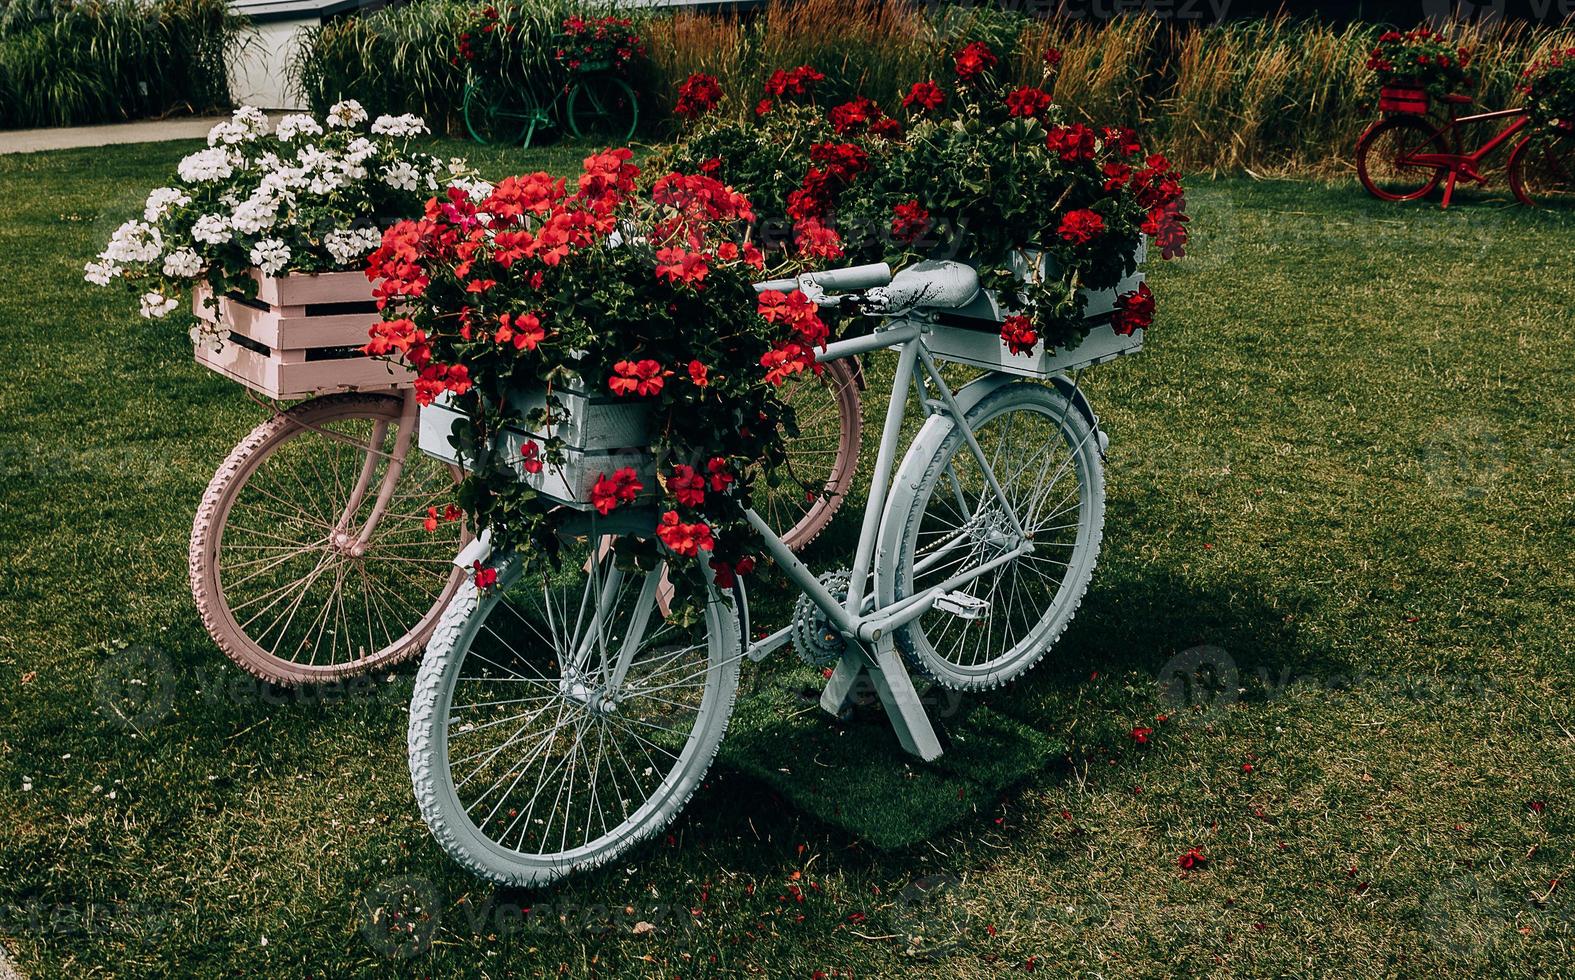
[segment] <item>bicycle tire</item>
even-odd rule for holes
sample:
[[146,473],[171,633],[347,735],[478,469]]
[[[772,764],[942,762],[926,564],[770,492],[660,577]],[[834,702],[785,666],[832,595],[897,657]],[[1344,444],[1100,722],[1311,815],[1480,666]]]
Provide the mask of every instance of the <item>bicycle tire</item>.
[[[935,609],[894,631],[898,648],[911,665],[943,686],[959,690],[990,690],[1015,678],[1038,662],[1071,623],[1089,586],[1098,559],[1104,519],[1104,485],[1098,435],[1082,412],[1059,390],[1031,382],[1013,382],[996,389],[967,411],[966,420],[991,462],[1004,492],[1015,501],[1023,493],[1010,469],[1024,451],[1031,453],[1016,472],[1026,474],[1035,465],[1041,481],[1055,458],[1039,463],[1039,445],[1048,455],[1057,437],[1068,453],[1047,486],[1032,485],[1024,525],[1035,545],[1035,552],[1012,561],[956,590],[990,603],[984,618],[970,621]],[[954,420],[936,415],[926,424],[900,466],[895,486],[913,490],[894,496],[894,508],[883,529],[881,554],[895,555],[896,568],[876,578],[882,607],[901,600],[974,563],[982,564],[1004,553],[1004,545],[992,539],[1009,537],[1009,525],[990,509],[994,502],[975,460]],[[1041,505],[1067,468],[1076,475],[1076,522],[1062,526],[1042,523],[1060,519],[1065,509],[1040,515]],[[956,566],[949,559],[919,581],[916,559],[921,550],[932,551],[949,539],[965,540],[967,549]],[[962,662],[968,640],[975,639],[975,651],[992,640],[1000,622],[1003,642],[1011,638],[1014,612],[1022,611],[1026,627],[1005,652]],[[982,499],[973,507],[963,500],[955,510],[962,522],[951,528],[936,495],[944,475],[954,496],[967,496],[958,489],[977,489]],[[1020,568],[1048,580],[1052,564],[1066,567],[1041,611],[1034,603],[1033,582]],[[1017,432],[1015,417],[1001,435],[985,430],[999,419],[1019,412],[1030,415],[1024,432]],[[963,626],[960,639],[951,639],[957,621],[984,625]],[[996,584],[1010,574],[1010,589]]]
[[[243,597],[246,578],[230,573],[262,562],[258,576],[291,564],[290,522],[264,512],[266,531],[233,524],[237,506],[250,488],[270,499],[269,508],[289,506],[290,500],[252,483],[264,466],[300,466],[300,472],[270,470],[267,480],[275,487],[299,489],[301,515],[306,515],[306,499],[327,515],[344,505],[327,483],[318,455],[307,456],[306,442],[337,425],[364,422],[398,425],[403,399],[392,395],[355,393],[322,397],[295,405],[256,427],[227,455],[204,493],[194,519],[188,554],[190,586],[203,625],[224,654],[255,677],[285,686],[332,682],[397,664],[419,652],[464,574],[446,563],[470,537],[461,521],[441,536],[417,544],[374,537],[368,554],[333,559],[347,568],[358,565],[369,642],[358,645],[353,637],[345,637],[346,652],[362,651],[335,662],[341,632],[351,632],[343,601],[356,582],[336,577],[330,596],[341,605],[330,643],[328,663],[318,663],[320,646],[328,635],[329,595],[319,615],[314,587],[320,575],[302,588],[292,620],[305,614],[307,623],[324,623],[311,650],[287,641],[293,623],[285,622],[271,648],[264,646],[278,619],[260,631],[239,614],[243,604],[265,600]],[[432,603],[417,610],[408,593],[414,589],[402,572],[398,588],[375,588],[415,554],[431,552],[420,560],[444,576],[434,584]],[[421,471],[429,475],[419,486],[431,485],[442,470],[412,446],[398,486],[403,487]],[[416,514],[385,513],[383,526],[388,536],[401,533],[392,522],[425,517],[425,503]],[[459,479],[458,469],[445,467],[450,487]],[[366,569],[382,558],[381,574],[366,575]],[[227,559],[246,551],[260,551],[258,557]],[[279,484],[280,472],[300,482]],[[303,545],[298,549],[304,559],[313,550]],[[400,611],[415,619],[405,627]],[[310,516],[301,516],[297,524],[312,524]],[[378,640],[373,619],[384,629]],[[325,554],[331,549],[323,544],[315,549]],[[422,551],[405,554],[411,546]]]

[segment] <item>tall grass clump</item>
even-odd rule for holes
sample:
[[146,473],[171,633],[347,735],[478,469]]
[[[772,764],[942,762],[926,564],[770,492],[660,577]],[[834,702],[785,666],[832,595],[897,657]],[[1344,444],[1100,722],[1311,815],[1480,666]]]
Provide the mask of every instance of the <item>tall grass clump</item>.
[[[462,99],[467,67],[457,56],[456,41],[474,12],[487,4],[454,0],[423,0],[361,16],[336,20],[306,32],[290,67],[292,81],[314,110],[321,112],[340,98],[356,98],[374,112],[414,112],[436,122],[457,114]],[[502,22],[516,27],[508,39],[508,82],[545,91],[558,74],[552,39],[570,14],[596,15],[611,10],[610,3],[562,0],[502,0],[489,4],[499,9]]]
[[43,0],[0,0],[0,128],[87,124],[225,107],[230,103],[225,55],[243,43],[245,21],[230,12],[225,0],[87,0],[78,3]]

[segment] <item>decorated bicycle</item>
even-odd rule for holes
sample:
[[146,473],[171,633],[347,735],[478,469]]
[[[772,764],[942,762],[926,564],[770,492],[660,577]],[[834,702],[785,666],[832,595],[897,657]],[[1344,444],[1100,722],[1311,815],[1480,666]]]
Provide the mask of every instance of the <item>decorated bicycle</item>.
[[[1553,51],[1524,71],[1524,107],[1465,114],[1460,111],[1471,104],[1476,81],[1469,50],[1452,46],[1444,36],[1425,27],[1406,32],[1386,31],[1367,62],[1379,89],[1379,107],[1384,116],[1361,134],[1355,151],[1359,178],[1369,193],[1385,201],[1421,200],[1443,183],[1442,206],[1448,207],[1460,179],[1486,184],[1486,160],[1501,147],[1510,146],[1505,170],[1514,196],[1526,206],[1560,206],[1575,201],[1575,49]],[[1465,135],[1481,124],[1500,122],[1504,125],[1478,145],[1469,146]]]
[[[135,284],[145,317],[164,318],[179,309],[187,293],[198,319],[193,335],[197,362],[246,388],[268,414],[222,462],[196,510],[189,551],[191,588],[204,625],[223,652],[255,676],[280,684],[324,683],[391,665],[419,652],[463,575],[448,560],[471,536],[453,500],[460,469],[415,452],[419,378],[407,364],[364,357],[369,324],[377,322],[377,294],[365,274],[366,259],[394,220],[422,216],[434,191],[452,185],[481,195],[489,188],[457,160],[440,160],[409,145],[427,129],[415,116],[369,118],[356,102],[335,104],[323,123],[303,114],[281,118],[275,132],[262,112],[245,107],[210,133],[209,147],[183,159],[173,184],[151,192],[142,218],[126,222],[86,272],[90,282]],[[787,452],[809,487],[785,486],[766,497],[797,547],[824,527],[850,478],[858,443],[848,438],[846,393],[815,382],[793,386],[802,426]]]
[[[837,712],[861,675],[870,676],[904,747],[928,761],[942,752],[908,671],[960,690],[988,689],[1017,677],[1040,659],[1070,623],[1091,579],[1103,531],[1103,432],[1076,382],[1077,370],[1141,349],[1154,304],[1141,272],[1148,237],[1169,257],[1186,241],[1178,179],[1161,156],[1144,156],[1130,131],[1064,124],[1041,90],[1003,92],[959,58],[958,119],[915,123],[859,199],[839,198],[838,208],[885,214],[902,271],[883,262],[757,281],[767,259],[751,239],[752,203],[707,173],[666,173],[642,190],[627,150],[592,156],[574,188],[538,174],[502,181],[485,197],[450,188],[435,220],[393,227],[372,260],[389,302],[377,342],[408,357],[432,383],[423,389],[422,449],[467,469],[458,500],[483,533],[453,560],[471,576],[446,611],[421,664],[410,712],[410,766],[418,802],[438,842],[471,871],[504,884],[535,885],[612,859],[668,822],[699,784],[727,727],[742,662],[789,646],[832,672],[821,704]],[[777,385],[858,355],[897,355],[869,496],[849,566],[813,573],[754,506],[766,473],[782,462],[790,412]],[[754,641],[746,583],[769,557],[801,593],[793,623]],[[954,229],[991,217],[989,235],[941,244],[967,250],[968,261],[921,259],[913,229],[948,211]],[[936,182],[905,184],[933,167],[975,166],[986,191],[967,198]],[[848,313],[865,327],[834,340],[823,313]],[[900,443],[911,414],[923,420],[904,452]],[[971,369],[965,384],[944,363]]]
[[627,76],[645,53],[645,44],[629,18],[607,15],[590,19],[577,15],[565,19],[551,43],[552,60],[549,64],[525,66],[514,40],[519,28],[512,20],[515,9],[506,4],[501,8],[491,5],[475,10],[458,38],[455,62],[466,64],[466,79],[461,109],[467,132],[479,144],[530,146],[542,134],[560,127],[576,138],[607,143],[629,141],[638,125],[639,101]]

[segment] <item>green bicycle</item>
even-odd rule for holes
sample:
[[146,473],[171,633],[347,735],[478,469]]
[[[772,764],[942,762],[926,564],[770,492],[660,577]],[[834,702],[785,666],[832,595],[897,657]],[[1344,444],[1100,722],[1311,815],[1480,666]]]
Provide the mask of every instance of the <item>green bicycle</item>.
[[513,87],[477,77],[474,72],[467,74],[462,110],[467,132],[478,144],[531,146],[541,132],[560,126],[577,139],[613,144],[628,142],[638,125],[638,100],[632,87],[605,63],[586,63],[548,100],[528,85]]

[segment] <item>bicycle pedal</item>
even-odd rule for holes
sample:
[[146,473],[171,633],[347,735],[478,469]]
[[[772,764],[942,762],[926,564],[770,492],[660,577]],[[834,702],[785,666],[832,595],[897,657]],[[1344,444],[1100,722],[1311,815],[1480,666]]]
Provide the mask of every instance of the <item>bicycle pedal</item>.
[[966,620],[977,620],[988,616],[992,605],[989,601],[961,592],[951,592],[938,595],[933,607]]

